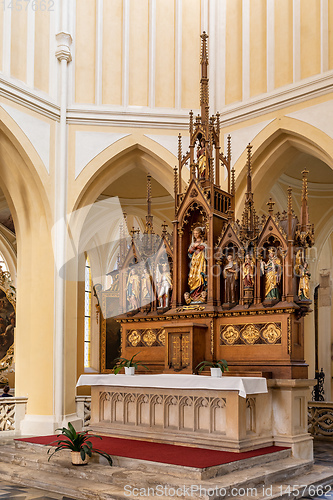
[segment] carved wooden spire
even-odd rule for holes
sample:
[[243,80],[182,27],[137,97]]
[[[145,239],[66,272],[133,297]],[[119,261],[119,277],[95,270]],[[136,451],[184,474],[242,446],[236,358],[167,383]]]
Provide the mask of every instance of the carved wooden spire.
[[201,37],[201,61],[200,59],[201,68],[200,96],[201,118],[202,124],[208,126],[207,120],[208,122],[209,110],[209,97],[208,74],[208,57],[207,42],[208,36],[204,31]]
[[230,194],[234,196],[235,194],[235,170],[236,169],[232,168],[231,173],[231,185]]
[[227,155],[226,157],[227,165],[226,165],[228,173],[228,192],[233,195],[235,195],[235,177],[232,181],[232,176],[235,176],[235,172],[230,170],[231,168],[231,138],[230,133],[227,137]]
[[178,135],[178,160],[181,161],[182,157],[182,137],[180,133]]
[[178,187],[178,171],[177,167],[174,167],[174,188],[175,206],[175,213],[177,213],[178,203],[178,192],[179,194]]
[[306,169],[302,171],[303,176],[302,183],[303,181],[302,191],[301,212],[301,232],[305,232],[309,223],[308,204],[308,183],[307,174],[309,173]]
[[189,114],[190,118],[189,125],[189,131],[191,137],[193,133],[193,111],[191,110]]
[[247,187],[246,200],[251,200],[253,199],[252,186],[252,172],[251,159],[251,155],[252,145],[248,143],[247,150]]
[[229,164],[231,161],[231,137],[230,133],[227,137],[227,157]]
[[266,204],[269,208],[269,210],[268,211],[271,216],[273,215],[273,208],[275,204],[275,203],[271,197],[270,197],[268,202]]
[[146,221],[145,234],[153,234],[153,217],[151,211],[151,176],[148,172],[147,179],[147,210]]
[[288,190],[288,207],[287,211],[288,221],[288,240],[291,240],[292,238],[292,221],[293,217],[292,202],[292,189],[289,185]]

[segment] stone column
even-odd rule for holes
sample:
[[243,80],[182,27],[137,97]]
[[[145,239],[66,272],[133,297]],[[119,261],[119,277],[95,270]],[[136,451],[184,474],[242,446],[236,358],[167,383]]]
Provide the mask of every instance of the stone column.
[[[67,147],[67,122],[68,76],[68,63],[72,60],[70,49],[72,38],[70,34],[65,31],[67,27],[67,12],[66,3],[64,1],[62,15],[62,27],[65,29],[56,35],[57,45],[56,56],[60,63],[60,118],[58,148],[59,153],[55,175],[55,218],[54,235],[55,273],[54,331],[54,418],[57,426],[66,425],[64,402],[64,356],[65,317],[66,257],[66,242],[67,236],[66,229],[68,172],[67,163],[68,152]],[[71,423],[75,420],[76,415],[71,415]]]

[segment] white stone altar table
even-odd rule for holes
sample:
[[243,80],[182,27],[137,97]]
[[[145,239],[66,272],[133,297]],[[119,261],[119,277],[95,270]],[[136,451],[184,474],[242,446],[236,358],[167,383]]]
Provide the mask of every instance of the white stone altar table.
[[268,393],[266,379],[259,377],[213,377],[185,374],[169,374],[147,375],[137,375],[131,376],[119,374],[118,375],[110,374],[95,374],[87,375],[81,375],[76,386],[120,386],[148,388],[196,389],[228,390],[238,391],[240,396],[244,398],[248,395],[253,394]]
[[206,376],[177,374],[142,375],[87,374],[80,377],[76,386],[91,385],[91,419],[90,430],[100,434],[149,440],[239,452],[273,445],[291,447],[295,457],[312,459],[312,439],[307,430],[307,403],[309,395],[309,388],[313,381],[305,380],[268,380],[258,377],[227,377],[217,378]]

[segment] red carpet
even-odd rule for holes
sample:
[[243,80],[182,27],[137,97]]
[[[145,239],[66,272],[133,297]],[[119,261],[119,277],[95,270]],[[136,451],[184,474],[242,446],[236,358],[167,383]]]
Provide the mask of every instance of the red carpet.
[[[273,446],[259,449],[253,451],[238,453],[213,450],[166,444],[152,442],[110,437],[103,437],[102,440],[94,438],[91,441],[95,447],[113,456],[118,456],[151,461],[182,466],[198,468],[204,468],[236,461],[280,451],[287,448]],[[38,437],[17,439],[17,441],[23,441],[38,444],[49,445],[58,438],[56,435]]]

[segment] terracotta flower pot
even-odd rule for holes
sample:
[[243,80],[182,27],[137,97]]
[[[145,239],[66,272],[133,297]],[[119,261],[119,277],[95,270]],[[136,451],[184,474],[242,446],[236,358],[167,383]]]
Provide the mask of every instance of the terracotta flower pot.
[[82,460],[82,458],[80,452],[75,451],[71,451],[71,456],[72,464],[75,465],[85,465],[88,463],[88,459],[89,459],[88,455],[86,454],[85,460]]

